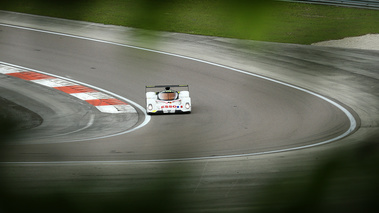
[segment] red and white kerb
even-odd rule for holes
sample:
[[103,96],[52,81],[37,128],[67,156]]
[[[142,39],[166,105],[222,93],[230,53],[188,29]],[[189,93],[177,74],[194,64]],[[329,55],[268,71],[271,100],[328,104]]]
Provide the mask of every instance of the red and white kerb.
[[89,87],[77,84],[77,83],[44,74],[19,68],[17,68],[1,64],[0,65],[0,73],[6,75],[15,77],[32,82],[45,86],[56,89],[63,92],[71,95],[77,98],[87,102],[92,105],[96,107],[100,111],[106,113],[136,113],[135,109],[127,103],[102,92],[96,90]]

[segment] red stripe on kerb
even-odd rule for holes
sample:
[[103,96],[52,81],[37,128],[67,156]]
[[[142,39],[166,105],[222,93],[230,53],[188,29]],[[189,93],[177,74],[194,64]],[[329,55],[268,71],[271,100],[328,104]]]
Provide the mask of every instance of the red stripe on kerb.
[[13,76],[21,79],[28,80],[36,80],[45,79],[49,79],[56,78],[48,75],[47,75],[35,72],[17,72],[15,73],[8,73],[7,75]]
[[89,103],[95,106],[99,106],[114,105],[128,105],[128,104],[117,99],[96,99],[94,100],[85,100]]
[[58,90],[62,91],[66,93],[72,94],[73,93],[84,93],[93,92],[97,92],[97,91],[91,88],[80,85],[76,85],[72,86],[57,87],[53,87]]

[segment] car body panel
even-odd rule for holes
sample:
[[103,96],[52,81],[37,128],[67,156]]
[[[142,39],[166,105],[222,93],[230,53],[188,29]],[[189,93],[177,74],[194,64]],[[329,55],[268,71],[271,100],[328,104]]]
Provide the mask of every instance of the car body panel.
[[[146,86],[145,93],[146,91],[146,110],[147,114],[163,114],[184,113],[191,113],[192,108],[191,103],[191,99],[189,95],[189,85],[158,85],[156,86]],[[174,91],[172,88],[179,89]],[[164,88],[164,90],[161,89]]]

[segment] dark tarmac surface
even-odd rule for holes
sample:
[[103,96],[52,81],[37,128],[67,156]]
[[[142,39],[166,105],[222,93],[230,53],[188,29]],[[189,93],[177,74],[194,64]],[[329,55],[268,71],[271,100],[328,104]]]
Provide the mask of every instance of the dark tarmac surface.
[[[89,124],[91,117],[106,117],[71,97],[61,95],[56,91],[21,80],[17,81],[21,89],[23,85],[31,87],[20,94],[30,98],[17,99],[24,105],[32,105],[45,116],[44,120],[45,128],[36,128],[37,136],[31,131],[22,143],[34,145],[22,145],[3,147],[5,156],[9,156],[8,161],[56,161],[63,158],[68,161],[131,160],[148,160],[181,159],[250,154],[306,146],[334,139],[348,131],[351,125],[349,118],[341,109],[319,97],[289,86],[254,76],[232,71],[226,68],[178,57],[121,46],[18,29],[2,27],[0,38],[6,45],[2,45],[0,57],[5,61],[56,75],[63,75],[82,82],[87,82],[133,100],[139,104],[144,105],[143,85],[168,84],[185,81],[191,86],[191,96],[193,100],[193,112],[189,115],[154,116],[146,126],[134,132],[105,139],[96,139],[92,134],[109,131],[109,125]],[[87,125],[91,126],[80,131],[84,136],[78,139],[76,129],[81,129]],[[139,121],[144,120],[144,115],[139,112]],[[10,77],[2,80],[7,81],[15,80]],[[30,153],[32,157],[26,157],[25,153]],[[116,117],[114,123],[118,122]]]
[[[81,161],[70,162],[66,159],[76,159],[81,154],[72,149],[55,151],[62,153],[75,152],[70,156],[50,156],[31,145],[12,151],[17,154],[8,160],[42,160],[46,162],[32,163],[1,163],[1,182],[4,190],[0,192],[9,192],[18,204],[22,201],[33,201],[32,209],[40,209],[41,206],[54,209],[63,198],[66,202],[59,207],[82,212],[90,207],[100,210],[111,210],[109,206],[129,208],[134,205],[143,209],[150,205],[159,210],[162,205],[153,205],[158,195],[170,193],[175,196],[178,206],[169,204],[175,212],[197,212],[201,211],[214,212],[247,212],[261,208],[278,207],[285,211],[292,208],[283,208],[283,202],[296,207],[296,201],[303,201],[301,211],[319,209],[324,211],[337,208],[343,212],[359,207],[370,212],[372,196],[370,189],[377,187],[375,180],[376,164],[375,158],[377,149],[371,145],[377,143],[379,128],[379,75],[377,70],[379,58],[379,52],[350,49],[267,43],[263,45],[259,42],[165,33],[161,33],[157,44],[149,48],[190,56],[222,64],[277,79],[321,94],[339,102],[351,110],[360,120],[360,128],[350,136],[321,146],[293,151],[242,157],[165,162],[101,161],[92,161],[96,159],[120,159],[116,156],[125,156],[129,150],[115,149],[126,145],[114,146],[104,145],[100,147],[93,141],[84,143],[83,147],[90,148],[85,152],[95,154]],[[47,29],[54,31],[86,36],[147,47],[138,37],[131,36],[136,30],[89,23],[82,23],[2,12],[0,18],[5,23]],[[117,88],[118,82],[110,85],[106,82],[107,76],[92,78],[78,74],[69,76],[78,80],[92,79],[90,83],[101,82],[99,86],[121,94],[131,94]],[[158,123],[165,124],[184,118],[173,116],[157,116],[142,130],[153,129]],[[36,68],[45,69],[48,63],[34,63],[33,57],[20,63],[14,58],[7,62]],[[175,180],[176,191],[159,190],[159,182]],[[266,185],[273,182],[284,183],[287,187],[282,187],[267,194]],[[143,103],[143,84],[140,91],[137,86],[136,101]],[[68,76],[75,72],[66,70],[47,68]],[[76,143],[52,144],[58,149]],[[35,195],[46,195],[53,199],[37,200]],[[194,96],[204,98],[203,90],[194,91]],[[148,84],[156,79],[156,75],[143,80]],[[314,197],[314,185],[323,192]],[[118,67],[119,73],[125,80],[124,67]],[[246,79],[232,79],[232,85],[251,78]],[[318,177],[324,177],[324,185],[318,185]],[[80,70],[92,69],[86,63]],[[98,152],[102,148],[105,154],[99,157]],[[30,54],[32,47],[39,42],[27,47]],[[224,122],[228,116],[220,113]],[[269,199],[261,201],[265,193]],[[53,158],[59,161],[47,163]],[[108,69],[97,67],[96,71]],[[239,106],[239,102],[228,107]],[[232,115],[238,115],[239,111],[234,111]],[[7,206],[14,208],[11,201]],[[61,62],[62,68],[68,63]],[[203,121],[201,115],[197,121]],[[130,136],[136,136],[139,130]],[[206,110],[200,108],[198,113]],[[230,76],[226,73],[222,78]],[[148,184],[153,187],[144,188]],[[104,82],[97,80],[104,78]]]

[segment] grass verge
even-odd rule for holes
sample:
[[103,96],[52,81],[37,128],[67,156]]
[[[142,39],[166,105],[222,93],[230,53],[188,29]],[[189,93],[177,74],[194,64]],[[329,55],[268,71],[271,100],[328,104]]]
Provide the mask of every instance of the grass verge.
[[72,0],[59,2],[43,0],[14,0],[0,3],[0,9],[19,12],[54,17],[100,23],[154,30],[236,38],[243,39],[289,43],[310,44],[316,42],[374,33],[379,33],[379,11],[374,10],[347,8],[321,5],[281,2],[266,0],[236,0],[232,1],[228,0],[166,0],[162,1],[148,0]]

